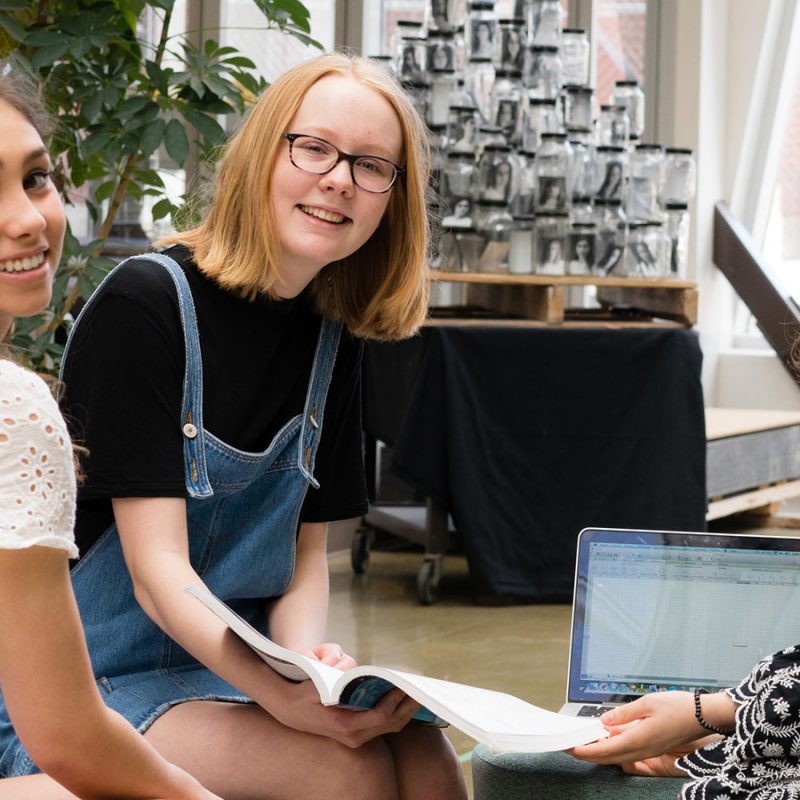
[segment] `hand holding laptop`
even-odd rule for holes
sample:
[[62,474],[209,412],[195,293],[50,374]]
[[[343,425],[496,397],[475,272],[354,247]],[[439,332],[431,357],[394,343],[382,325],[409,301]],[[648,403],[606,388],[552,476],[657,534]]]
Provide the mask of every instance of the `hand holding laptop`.
[[[685,774],[674,765],[675,759],[708,743],[712,739],[696,719],[693,693],[681,691],[648,694],[635,701],[615,708],[599,717],[610,733],[609,737],[594,743],[574,748],[568,752],[580,759],[599,764],[618,764],[628,773],[642,775],[666,775],[681,776]],[[736,704],[726,693],[703,694],[702,714],[705,721],[722,729],[729,730],[733,729]]]

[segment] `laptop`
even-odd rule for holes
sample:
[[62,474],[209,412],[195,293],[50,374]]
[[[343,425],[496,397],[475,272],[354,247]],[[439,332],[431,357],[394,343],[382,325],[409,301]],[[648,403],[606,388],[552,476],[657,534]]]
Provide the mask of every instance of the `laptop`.
[[560,713],[591,716],[650,692],[702,688],[713,691],[737,685],[761,658],[800,641],[800,537],[608,529],[583,529],[578,538],[566,704]]

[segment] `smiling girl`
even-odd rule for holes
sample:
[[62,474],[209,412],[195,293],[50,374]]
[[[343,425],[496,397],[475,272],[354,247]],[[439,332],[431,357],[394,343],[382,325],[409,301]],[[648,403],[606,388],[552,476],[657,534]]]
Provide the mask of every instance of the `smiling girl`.
[[[397,339],[413,334],[427,313],[427,150],[425,127],[396,83],[382,67],[362,59],[328,54],[291,70],[269,87],[225,149],[208,215],[197,228],[172,237],[165,253],[129,259],[114,271],[90,301],[75,326],[64,361],[65,408],[90,452],[78,506],[76,537],[82,556],[72,575],[97,678],[108,704],[129,719],[158,749],[229,800],[240,798],[465,798],[460,767],[442,731],[408,722],[418,706],[397,690],[368,712],[322,707],[313,687],[284,681],[237,639],[183,587],[204,584],[275,641],[344,669],[355,663],[338,644],[325,642],[328,589],[326,546],[327,522],[361,515],[366,509],[360,418],[361,338]],[[20,743],[6,735],[2,764],[24,764]]]
[[[26,778],[0,780],[0,798],[74,798],[67,788],[82,798],[172,798],[176,800],[214,800],[189,775],[167,763],[119,716],[105,707],[96,688],[69,577],[68,559],[78,555],[73,536],[75,481],[71,443],[58,409],[44,381],[10,361],[0,358],[0,676],[3,698],[14,726],[4,719],[3,735],[10,738],[15,730],[26,746],[14,765],[5,760],[1,774],[35,771],[34,762],[63,785],[42,774]],[[14,317],[33,315],[47,306],[65,232],[64,210],[51,177],[51,162],[42,140],[49,121],[34,100],[34,88],[0,70],[0,341],[7,335]]]

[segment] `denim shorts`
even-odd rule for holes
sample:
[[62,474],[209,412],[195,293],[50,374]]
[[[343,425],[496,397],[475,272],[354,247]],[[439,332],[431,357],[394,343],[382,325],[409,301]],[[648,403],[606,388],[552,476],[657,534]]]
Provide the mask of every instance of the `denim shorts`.
[[[193,666],[117,677],[110,680],[102,677],[96,683],[106,705],[126,717],[140,733],[144,733],[157,719],[172,707],[189,701],[216,701],[242,703],[254,703],[251,699],[206,668]],[[40,772],[20,742],[13,734],[1,737],[10,743],[0,758],[0,777],[11,777],[32,774]]]

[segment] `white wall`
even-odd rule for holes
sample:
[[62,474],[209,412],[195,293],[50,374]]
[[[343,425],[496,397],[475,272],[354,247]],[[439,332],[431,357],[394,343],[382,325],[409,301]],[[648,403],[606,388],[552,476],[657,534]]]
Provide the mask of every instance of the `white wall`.
[[692,210],[693,229],[690,245],[691,278],[698,282],[700,296],[698,325],[704,356],[703,382],[707,405],[737,407],[800,408],[800,392],[773,353],[732,349],[736,295],[712,260],[713,210],[717,201],[736,205],[736,195],[741,193],[742,179],[759,133],[757,121],[748,128],[748,112],[752,103],[761,103],[768,73],[762,53],[770,12],[780,11],[783,0],[662,0],[662,32],[668,35],[660,38],[657,140],[669,145],[694,147],[698,163],[698,184]]
[[771,350],[756,350],[728,348],[719,354],[715,378],[715,402],[706,405],[717,405],[728,408],[752,408],[786,410],[800,410],[800,393],[798,386]]

